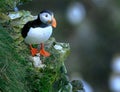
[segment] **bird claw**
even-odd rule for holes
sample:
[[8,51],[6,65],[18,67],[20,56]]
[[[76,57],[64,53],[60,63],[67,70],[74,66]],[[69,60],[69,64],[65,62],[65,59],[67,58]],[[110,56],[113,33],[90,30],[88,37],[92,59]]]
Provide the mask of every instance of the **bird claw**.
[[35,48],[32,48],[31,51],[32,56],[35,56],[38,52],[39,51]]
[[46,57],[49,57],[50,55],[51,54],[43,49],[41,49],[40,52],[40,54]]

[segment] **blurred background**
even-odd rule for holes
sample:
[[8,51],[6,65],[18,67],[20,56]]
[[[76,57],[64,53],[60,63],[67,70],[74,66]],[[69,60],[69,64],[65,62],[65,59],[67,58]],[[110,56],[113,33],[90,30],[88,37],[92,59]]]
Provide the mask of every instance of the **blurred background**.
[[32,0],[31,2],[18,6],[19,10],[30,10],[33,15],[37,15],[40,11],[44,9],[48,9],[53,11],[58,24],[56,29],[54,29],[54,31],[53,35],[59,43],[60,42],[65,42],[70,43],[71,49],[71,53],[69,57],[66,61],[65,63],[68,71],[68,74],[71,80],[76,79],[82,79],[86,92],[120,92],[120,0],[50,0],[52,1],[44,0]]

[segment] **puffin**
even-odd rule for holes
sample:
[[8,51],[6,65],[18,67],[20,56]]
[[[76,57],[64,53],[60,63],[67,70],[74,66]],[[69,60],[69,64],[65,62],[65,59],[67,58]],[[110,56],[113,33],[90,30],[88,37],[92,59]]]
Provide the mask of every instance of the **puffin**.
[[[50,55],[50,53],[45,50],[44,47],[44,42],[45,42],[51,37],[53,30],[53,28],[56,28],[57,22],[56,24],[56,20],[54,16],[53,12],[52,12],[49,10],[44,10],[40,12],[35,20],[31,21],[28,21],[23,27],[21,32],[22,36],[24,39],[25,43],[26,43],[30,46],[30,50],[33,57],[34,56],[38,53],[40,53],[40,55],[47,57],[51,56]],[[39,51],[36,47],[35,49],[32,45],[35,44],[40,44],[40,49]]]

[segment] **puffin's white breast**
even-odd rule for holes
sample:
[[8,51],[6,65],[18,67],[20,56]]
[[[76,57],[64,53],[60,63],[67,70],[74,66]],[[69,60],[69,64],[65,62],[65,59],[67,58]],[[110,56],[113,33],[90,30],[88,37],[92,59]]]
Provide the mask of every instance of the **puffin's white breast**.
[[48,40],[50,37],[52,33],[52,27],[50,26],[43,28],[38,27],[36,28],[30,28],[30,29],[25,39],[25,42],[29,44],[39,44],[44,42]]

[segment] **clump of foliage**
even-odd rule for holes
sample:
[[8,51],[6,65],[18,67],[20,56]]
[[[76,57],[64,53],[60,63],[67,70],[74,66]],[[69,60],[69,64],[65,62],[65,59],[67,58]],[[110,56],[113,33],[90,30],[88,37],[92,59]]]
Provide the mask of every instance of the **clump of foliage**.
[[[64,70],[66,70],[64,65],[64,61],[67,55],[68,57],[70,49],[69,46],[69,44],[63,43],[58,43],[53,39],[55,38],[51,38],[48,42],[51,42],[48,44],[51,44],[49,48],[45,48],[47,49],[51,52],[51,56],[48,58],[44,58],[43,56],[42,61],[46,66],[45,68],[37,70],[33,67],[32,66],[28,68],[27,72],[28,72],[27,76],[28,82],[29,80],[28,84],[30,87],[32,91],[45,92],[55,92],[59,91],[61,87],[67,85],[68,81],[64,78],[66,75],[66,71]],[[55,45],[61,46],[64,49],[60,51],[59,51],[54,48]],[[63,82],[67,81],[67,83],[66,84]],[[63,51],[65,52],[62,52]]]

